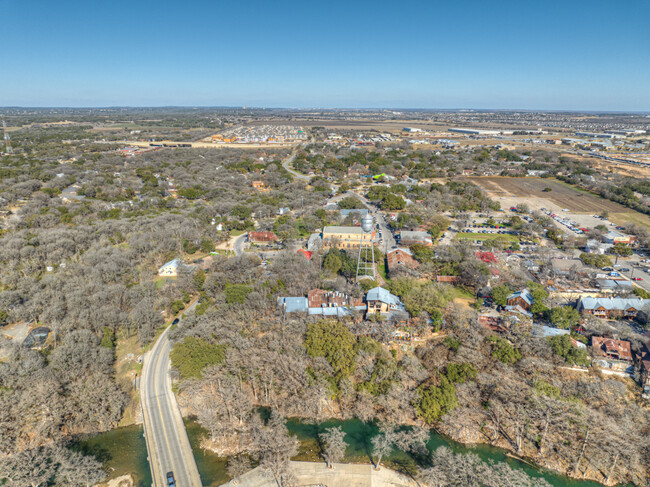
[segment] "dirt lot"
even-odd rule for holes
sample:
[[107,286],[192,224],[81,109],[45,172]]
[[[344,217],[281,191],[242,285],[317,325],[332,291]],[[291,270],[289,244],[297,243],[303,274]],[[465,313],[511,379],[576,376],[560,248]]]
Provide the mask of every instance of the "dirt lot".
[[[513,178],[492,176],[490,177],[469,177],[464,179],[472,182],[482,188],[492,198],[500,201],[502,207],[506,208],[521,203],[526,203],[532,210],[538,210],[543,207],[556,212],[566,209],[575,214],[593,214],[608,211],[610,220],[622,225],[629,223],[641,224],[650,227],[650,217],[627,208],[619,204],[584,191],[577,190],[570,186],[553,179],[531,178]],[[551,192],[544,192],[543,188],[550,188]]]

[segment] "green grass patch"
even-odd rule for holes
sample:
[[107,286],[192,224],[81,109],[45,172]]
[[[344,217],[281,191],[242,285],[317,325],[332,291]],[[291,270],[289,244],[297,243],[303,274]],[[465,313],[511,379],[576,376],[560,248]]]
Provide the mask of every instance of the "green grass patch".
[[166,282],[166,278],[161,278],[154,281],[155,283],[155,289],[158,290],[164,287],[164,286]]
[[387,282],[388,278],[385,261],[383,260],[380,262],[376,263],[376,268],[377,274],[383,278]]
[[455,286],[452,289],[451,293],[452,299],[475,299],[475,295],[471,292],[464,288]]

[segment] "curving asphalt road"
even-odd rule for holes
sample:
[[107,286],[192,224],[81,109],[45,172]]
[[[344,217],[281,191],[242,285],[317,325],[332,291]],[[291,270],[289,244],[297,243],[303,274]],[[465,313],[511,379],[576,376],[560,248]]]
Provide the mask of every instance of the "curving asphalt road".
[[301,148],[305,148],[306,144],[301,144],[303,145],[298,146],[294,151],[288,158],[283,161],[282,166],[291,174],[299,179],[306,180],[310,180],[311,177],[300,173],[291,168],[290,165],[293,161]]
[[179,408],[171,388],[171,379],[169,375],[170,361],[169,354],[171,346],[168,338],[170,326],[160,336],[150,351],[144,355],[142,377],[140,383],[140,391],[146,440],[154,487],[168,487],[167,473],[173,471],[177,487],[202,487],[199,474]]
[[238,237],[237,238],[234,243],[233,246],[234,251],[236,256],[240,256],[243,254],[244,250],[244,245],[246,241],[248,234],[246,233]]

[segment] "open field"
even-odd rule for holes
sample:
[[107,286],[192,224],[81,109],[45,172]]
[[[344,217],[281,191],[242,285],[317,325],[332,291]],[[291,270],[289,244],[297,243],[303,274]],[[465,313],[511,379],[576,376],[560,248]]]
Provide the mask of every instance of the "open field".
[[[491,197],[500,202],[503,209],[525,202],[532,210],[539,210],[543,207],[557,213],[565,209],[574,214],[598,214],[604,211],[608,212],[610,221],[623,225],[630,223],[640,224],[650,228],[650,217],[583,190],[579,190],[565,183],[549,178],[514,178],[495,176],[487,177],[468,177],[464,179],[478,185]],[[550,188],[551,192],[544,192],[543,188]]]
[[[631,211],[619,204],[589,193],[575,189],[556,180],[539,178],[480,177],[471,177],[466,178],[489,192],[490,196],[499,197],[503,196],[532,197],[540,198],[549,200],[561,207],[574,212],[594,213],[603,211],[614,212]],[[544,192],[544,188],[550,188],[551,192]]]

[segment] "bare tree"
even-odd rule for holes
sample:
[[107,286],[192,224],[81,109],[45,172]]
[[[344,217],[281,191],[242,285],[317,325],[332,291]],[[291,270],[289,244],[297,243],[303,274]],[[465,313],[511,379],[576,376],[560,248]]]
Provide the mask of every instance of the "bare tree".
[[345,441],[346,433],[342,431],[341,426],[337,427],[327,428],[324,432],[319,435],[319,439],[323,447],[323,455],[329,468],[333,468],[333,463],[338,463],[343,459],[347,445]]

